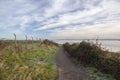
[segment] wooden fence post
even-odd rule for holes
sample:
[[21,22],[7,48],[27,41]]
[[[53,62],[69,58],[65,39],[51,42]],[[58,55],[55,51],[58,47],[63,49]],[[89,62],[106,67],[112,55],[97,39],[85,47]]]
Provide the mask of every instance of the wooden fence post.
[[98,47],[98,42],[99,38],[97,35],[96,44]]
[[32,48],[33,50],[34,40],[33,42],[33,37],[31,35],[32,41]]
[[36,46],[40,45],[39,44],[39,41],[37,37],[36,38]]
[[101,42],[99,45],[99,48],[101,48],[102,44]]
[[41,46],[41,39],[39,37],[39,43]]
[[27,49],[28,48],[27,43],[27,39],[28,41],[27,37],[28,39],[27,35],[25,35],[26,41],[25,48]]
[[17,34],[13,33],[14,37],[14,41],[15,45],[14,48],[15,46],[15,53],[17,50],[17,42],[16,35]]
[[36,36],[36,43],[38,43],[38,38]]

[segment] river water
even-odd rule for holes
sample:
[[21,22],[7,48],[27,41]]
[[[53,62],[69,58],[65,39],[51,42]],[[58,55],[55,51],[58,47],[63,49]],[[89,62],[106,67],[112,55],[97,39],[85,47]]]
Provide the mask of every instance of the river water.
[[[100,40],[99,39],[98,44],[101,44],[102,48],[105,48],[103,49],[108,50],[112,52],[120,52],[120,41],[114,40]],[[72,43],[79,43],[83,40],[53,40],[56,42],[62,44],[67,42]],[[96,43],[96,41],[94,40],[90,40],[90,42]]]

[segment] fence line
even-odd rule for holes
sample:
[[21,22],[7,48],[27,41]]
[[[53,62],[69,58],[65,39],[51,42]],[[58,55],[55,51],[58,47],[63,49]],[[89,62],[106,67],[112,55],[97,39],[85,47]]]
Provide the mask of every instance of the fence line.
[[[14,32],[13,34],[14,38],[13,42],[14,44],[13,43],[14,47],[14,53],[19,52],[23,49],[22,46],[21,47],[18,43],[17,36]],[[30,40],[28,40],[28,36],[26,34],[25,36],[25,40],[24,39],[23,44],[25,42],[25,44],[24,49],[28,50],[29,49],[28,46],[28,42],[31,42],[32,46],[31,46],[33,50],[34,48],[34,37],[33,39],[32,35]],[[36,41],[35,42],[38,42],[38,44],[41,44],[41,39],[40,38],[36,38]]]

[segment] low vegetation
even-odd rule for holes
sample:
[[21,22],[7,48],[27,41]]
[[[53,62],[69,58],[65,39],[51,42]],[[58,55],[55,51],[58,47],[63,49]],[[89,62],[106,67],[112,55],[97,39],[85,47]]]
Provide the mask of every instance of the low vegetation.
[[[31,44],[29,43],[28,45],[29,48],[26,51],[25,49],[21,51],[17,52],[13,51],[10,50],[12,49],[14,45],[11,44],[4,48],[4,54],[0,55],[0,80],[57,80],[58,75],[57,77],[58,72],[57,74],[57,69],[54,60],[57,47],[53,44],[54,45],[50,44],[52,45],[46,44],[48,45],[44,44],[41,44],[41,45],[37,43],[38,44],[34,44],[34,48],[30,47],[29,46],[33,44]],[[21,43],[20,45],[24,48],[24,44]],[[50,42],[49,40],[48,42]]]
[[68,43],[66,43],[63,45],[65,49],[69,54],[69,55],[75,59],[82,64],[89,66],[95,67],[96,69],[107,74],[109,74],[113,75],[116,79],[116,80],[120,80],[120,54],[106,51],[103,50],[95,44],[83,41],[84,42],[82,42],[79,44],[71,44],[71,45]]
[[45,39],[42,43],[42,44],[49,45],[53,45],[58,47],[59,46],[58,43],[56,43],[47,39]]
[[3,42],[5,41],[0,40],[0,50],[2,50],[6,47],[8,43]]

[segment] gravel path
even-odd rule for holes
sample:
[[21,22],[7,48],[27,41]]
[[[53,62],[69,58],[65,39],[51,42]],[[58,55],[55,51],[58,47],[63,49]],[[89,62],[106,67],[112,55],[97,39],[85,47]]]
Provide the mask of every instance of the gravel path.
[[60,47],[57,53],[56,58],[56,62],[59,72],[59,80],[95,80],[91,78],[88,74],[83,67],[78,67],[73,64],[69,58],[65,53],[64,49],[61,47]]

